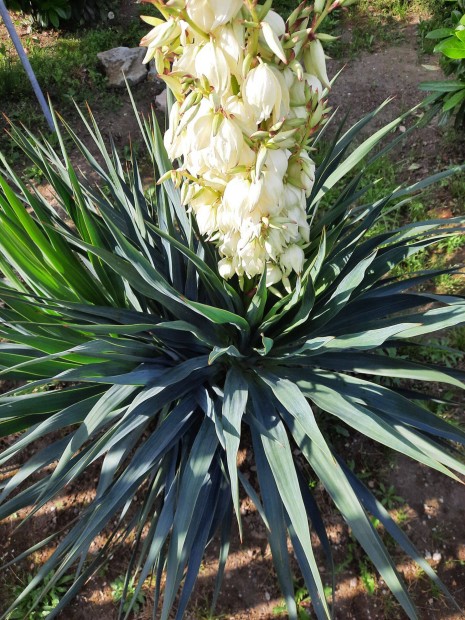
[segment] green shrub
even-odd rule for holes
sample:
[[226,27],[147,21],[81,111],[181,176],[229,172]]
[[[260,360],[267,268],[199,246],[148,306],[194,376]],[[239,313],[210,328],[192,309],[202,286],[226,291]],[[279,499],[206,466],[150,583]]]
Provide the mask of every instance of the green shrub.
[[442,26],[431,31],[426,36],[426,40],[439,41],[435,46],[433,52],[441,54],[441,66],[447,76],[453,76],[454,80],[421,83],[420,89],[433,92],[424,103],[431,104],[434,112],[440,113],[440,124],[446,124],[451,117],[455,115],[455,122],[457,127],[462,127],[465,123],[465,0],[453,0],[448,4],[453,4],[453,10],[444,20]]
[[7,0],[6,4],[9,9],[22,11],[33,16],[34,20],[42,27],[52,26],[57,28],[64,24],[71,23],[74,25],[81,25],[86,22],[94,22],[104,16],[115,3],[114,0]]

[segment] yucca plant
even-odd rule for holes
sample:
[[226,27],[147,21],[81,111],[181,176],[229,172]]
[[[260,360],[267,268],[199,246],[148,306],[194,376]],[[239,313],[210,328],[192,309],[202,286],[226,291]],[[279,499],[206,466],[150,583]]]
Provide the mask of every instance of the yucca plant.
[[[462,230],[459,218],[413,223],[373,236],[366,235],[388,202],[400,208],[412,193],[450,174],[446,172],[391,194],[373,204],[364,204],[362,175],[343,180],[381,138],[401,121],[395,121],[348,154],[352,144],[374,113],[334,141],[319,169],[308,211],[315,215],[305,269],[291,293],[279,300],[268,294],[263,276],[255,290],[244,293],[218,277],[216,251],[197,234],[195,220],[187,216],[170,181],[158,187],[150,200],[146,199],[135,158],[128,178],[114,148],[109,155],[96,124],[89,128],[103,162],[97,160],[66,124],[66,132],[110,191],[103,192],[82,179],[72,165],[60,133],[61,155],[44,140],[13,127],[11,136],[54,188],[58,205],[67,212],[64,220],[40,193],[30,189],[7,164],[0,180],[2,297],[0,358],[3,378],[26,382],[0,398],[1,436],[24,432],[0,456],[3,465],[38,440],[52,434],[53,438],[2,485],[1,519],[32,505],[28,519],[103,456],[101,474],[94,500],[85,508],[17,602],[52,572],[49,588],[67,571],[76,570],[76,580],[49,618],[55,617],[93,573],[133,534],[133,555],[126,580],[137,574],[138,590],[151,572],[157,575],[155,596],[158,602],[162,573],[166,573],[162,617],[167,619],[179,590],[176,618],[183,617],[206,546],[219,530],[221,537],[219,582],[227,559],[233,512],[240,528],[239,487],[251,497],[266,525],[278,577],[291,618],[296,618],[292,574],[286,543],[289,536],[318,619],[330,616],[312,549],[309,520],[329,558],[331,551],[320,512],[308,487],[301,460],[303,456],[411,619],[418,617],[405,586],[369,515],[375,516],[404,551],[447,593],[437,576],[381,504],[334,449],[332,436],[319,430],[320,411],[327,412],[356,431],[452,477],[465,472],[462,454],[465,434],[418,403],[429,394],[380,384],[378,376],[445,383],[462,389],[463,373],[386,355],[412,338],[420,351],[421,337],[465,321],[464,298],[417,292],[417,287],[434,277],[434,271],[390,277],[391,271],[408,257]],[[155,120],[141,125],[159,177],[170,167]],[[244,441],[251,443],[260,487],[254,489],[235,463]],[[89,545],[103,532],[107,537],[106,547],[89,557]],[[20,484],[58,460],[56,467],[15,494]],[[338,197],[325,204],[325,195],[337,185]],[[37,543],[31,551],[53,542],[53,537]]]
[[[46,141],[13,126],[10,135],[55,191],[54,205],[20,179],[3,157],[0,197],[1,338],[0,361],[3,377],[22,383],[0,398],[0,435],[15,437],[0,457],[0,465],[20,456],[38,440],[50,436],[50,441],[1,483],[0,519],[31,507],[24,523],[98,462],[101,472],[94,498],[64,532],[44,539],[16,559],[50,544],[54,551],[4,617],[50,574],[44,592],[71,570],[76,580],[49,617],[55,617],[95,572],[125,543],[132,549],[119,616],[127,618],[148,575],[155,575],[154,608],[163,620],[184,615],[207,545],[217,534],[220,541],[218,580],[212,597],[215,605],[228,554],[232,527],[241,527],[240,492],[250,496],[265,525],[279,580],[291,620],[297,618],[292,565],[288,552],[289,539],[318,619],[330,618],[331,612],[311,542],[314,530],[331,565],[331,550],[320,509],[308,484],[309,473],[317,477],[409,617],[418,618],[406,587],[371,517],[375,517],[406,554],[410,555],[445,594],[452,598],[433,570],[338,451],[329,418],[453,478],[465,473],[463,454],[464,432],[430,412],[420,402],[431,395],[416,385],[441,382],[463,389],[463,373],[405,359],[405,346],[413,338],[417,358],[425,335],[465,322],[465,299],[417,289],[440,272],[398,274],[408,258],[453,235],[463,234],[463,219],[431,220],[373,234],[373,227],[387,207],[400,210],[413,194],[455,172],[447,171],[393,192],[373,203],[363,201],[372,185],[364,182],[359,163],[369,166],[399,141],[373,151],[405,118],[397,119],[360,144],[360,135],[379,109],[345,132],[338,130],[316,171],[305,207],[309,223],[308,242],[298,245],[304,256],[302,267],[295,259],[283,280],[270,287],[268,271],[254,277],[221,276],[220,249],[200,232],[197,218],[184,207],[157,123],[140,119],[140,126],[159,184],[146,195],[135,156],[126,170],[113,144],[108,151],[96,121],[83,119],[99,153],[97,157],[63,120],[58,152]],[[67,145],[79,150],[101,182],[94,186],[73,167]],[[237,465],[239,450],[250,449],[257,472],[257,485],[252,484]],[[413,380],[415,385],[385,387],[380,376]],[[309,91],[307,104],[322,112],[324,104]],[[97,552],[89,553],[92,543],[102,535],[106,542]],[[167,36],[179,36],[175,19]],[[279,261],[284,270],[288,257],[283,249]],[[267,39],[281,53],[270,30]],[[320,132],[315,149],[327,139]],[[307,166],[303,155],[293,163]],[[391,356],[401,346],[403,357]]]

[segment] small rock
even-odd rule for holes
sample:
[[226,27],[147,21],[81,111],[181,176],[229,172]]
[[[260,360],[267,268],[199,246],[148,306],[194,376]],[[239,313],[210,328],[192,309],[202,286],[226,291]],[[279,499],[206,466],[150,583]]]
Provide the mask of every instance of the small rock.
[[350,584],[350,588],[356,588],[357,586],[357,578],[352,578],[350,581],[349,586]]
[[166,88],[162,93],[158,95],[155,99],[156,106],[164,113],[166,114],[167,110],[167,93]]
[[149,68],[147,77],[148,81],[152,82],[154,87],[154,91],[155,95],[158,95],[164,91],[166,87],[166,83],[160,78],[156,68],[153,60],[149,62],[148,68]]
[[120,47],[96,54],[103,67],[108,78],[108,85],[112,87],[125,87],[125,78],[130,86],[134,86],[147,79],[147,66],[142,63],[146,52],[145,48],[135,48]]
[[436,562],[440,562],[442,560],[442,556],[441,553],[437,552],[435,552],[432,557],[433,561]]
[[426,551],[425,554],[425,559],[427,560],[431,560],[432,558],[432,554],[428,551]]
[[269,601],[271,600],[271,596],[269,592],[265,592],[265,598],[268,602]]

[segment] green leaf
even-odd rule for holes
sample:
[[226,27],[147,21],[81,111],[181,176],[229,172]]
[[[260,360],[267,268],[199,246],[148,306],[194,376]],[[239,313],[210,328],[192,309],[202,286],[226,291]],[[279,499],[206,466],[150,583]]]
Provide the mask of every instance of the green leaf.
[[440,52],[449,58],[454,59],[461,59],[465,58],[465,42],[462,41],[454,36],[444,40],[435,46],[434,51],[435,53]]
[[239,505],[239,492],[237,470],[237,456],[239,448],[241,433],[242,419],[246,409],[248,398],[248,384],[246,379],[238,369],[233,367],[227,372],[224,390],[224,395],[222,413],[222,419],[225,441],[225,446],[227,463],[231,487],[231,493],[238,522],[240,535],[242,539],[242,526]]
[[427,33],[426,38],[435,40],[436,39],[442,39],[449,36],[453,34],[454,30],[450,28],[439,28]]
[[420,83],[419,87],[421,90],[437,92],[443,93],[448,92],[453,92],[463,89],[463,82],[454,80],[447,80],[449,81],[444,81],[424,82]]
[[451,110],[457,106],[463,101],[465,100],[465,86],[462,90],[457,92],[446,100],[442,108],[443,112],[447,112],[447,111]]

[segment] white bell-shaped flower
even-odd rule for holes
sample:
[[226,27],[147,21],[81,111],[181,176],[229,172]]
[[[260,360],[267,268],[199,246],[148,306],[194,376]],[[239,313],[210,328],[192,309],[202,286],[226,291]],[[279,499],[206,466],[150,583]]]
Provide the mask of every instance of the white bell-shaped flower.
[[208,80],[210,84],[219,95],[221,95],[229,90],[231,76],[229,67],[225,55],[220,47],[211,41],[202,46],[195,58],[195,69],[197,77],[205,76]]
[[234,24],[224,26],[218,29],[215,39],[216,45],[222,50],[230,71],[237,79],[241,79],[242,67],[244,58],[245,38],[243,25],[235,22]]
[[202,235],[206,235],[211,236],[216,232],[217,228],[216,213],[216,208],[213,206],[208,204],[204,204],[196,208],[192,209],[194,210],[199,231]]
[[226,280],[228,280],[234,276],[236,272],[236,270],[232,260],[225,258],[220,260],[218,264],[218,268],[220,276]]
[[225,173],[234,168],[238,165],[245,145],[242,132],[238,125],[233,121],[225,117],[221,122],[217,133],[211,139],[207,159],[210,167],[219,171]]
[[241,9],[243,2],[242,0],[186,0],[186,8],[189,18],[203,31],[207,33],[214,31],[218,27],[231,21]]
[[288,246],[285,251],[281,254],[280,259],[280,265],[284,272],[287,276],[293,271],[299,274],[302,272],[305,258],[305,254],[300,246],[294,244]]
[[267,64],[262,63],[249,72],[244,82],[243,89],[243,99],[247,106],[253,111],[257,124],[273,116],[273,123],[278,120],[281,110],[281,106],[283,99],[283,93],[281,84],[275,73]]

